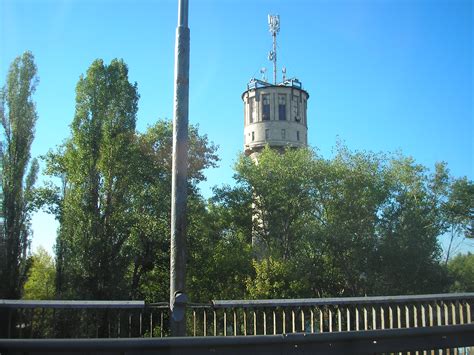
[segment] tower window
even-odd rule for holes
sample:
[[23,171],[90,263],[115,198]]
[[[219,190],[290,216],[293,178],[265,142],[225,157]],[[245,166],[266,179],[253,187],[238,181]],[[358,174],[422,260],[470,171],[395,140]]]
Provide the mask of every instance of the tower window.
[[307,124],[307,102],[305,98],[304,102],[303,117],[303,123],[306,124]]
[[300,122],[301,118],[300,117],[300,113],[299,100],[298,96],[294,95],[293,94],[292,103],[292,114],[293,118],[296,122]]
[[263,121],[267,121],[270,120],[270,95],[266,94],[262,95],[263,106],[262,109],[262,119]]
[[252,141],[256,140],[255,139],[255,135],[253,131],[252,132]]
[[286,95],[284,94],[279,94],[278,97],[279,118],[279,120],[286,120]]
[[253,123],[254,121],[254,108],[255,106],[254,97],[250,97],[249,100],[249,123]]
[[265,131],[265,139],[267,139],[268,140],[270,136],[270,131],[271,130],[267,129]]
[[297,139],[299,142],[300,138],[300,132],[299,131],[295,132],[297,133]]
[[287,130],[283,129],[281,131],[281,139],[284,140],[286,139],[286,131]]

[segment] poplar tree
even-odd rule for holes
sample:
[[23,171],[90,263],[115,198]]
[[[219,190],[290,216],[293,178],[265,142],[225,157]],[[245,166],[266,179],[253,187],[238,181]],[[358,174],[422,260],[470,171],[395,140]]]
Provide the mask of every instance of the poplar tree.
[[37,71],[32,52],[26,52],[14,60],[9,69],[6,84],[0,91],[0,117],[3,130],[3,140],[1,156],[2,166],[2,226],[0,237],[0,298],[18,299],[21,295],[22,286],[25,280],[27,271],[27,255],[31,236],[30,223],[31,214],[33,210],[33,189],[38,169],[38,164],[35,159],[31,162],[29,174],[27,171],[30,160],[30,149],[34,138],[37,116],[35,104],[32,98],[38,82]]
[[88,70],[85,76],[81,76],[76,88],[76,107],[75,116],[71,125],[71,136],[57,153],[49,153],[47,173],[61,177],[63,181],[62,195],[59,202],[58,218],[60,223],[56,246],[57,268],[57,284],[60,298],[77,297],[85,299],[104,299],[123,298],[124,281],[123,276],[127,267],[127,259],[123,252],[123,247],[130,231],[129,213],[131,201],[129,190],[133,176],[130,171],[134,157],[134,139],[138,97],[137,86],[128,81],[128,69],[124,61],[114,59],[108,66],[101,60],[95,60]]

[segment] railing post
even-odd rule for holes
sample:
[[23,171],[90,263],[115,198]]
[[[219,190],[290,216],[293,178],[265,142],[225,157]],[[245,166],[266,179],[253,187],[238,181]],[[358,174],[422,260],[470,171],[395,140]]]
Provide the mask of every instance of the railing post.
[[277,328],[276,317],[276,313],[274,309],[272,313],[273,317],[273,334],[276,335],[277,333]]
[[237,336],[237,316],[236,311],[237,310],[233,309],[233,323],[234,323],[233,327],[234,332],[234,336]]
[[9,309],[8,314],[8,325],[7,334],[7,338],[11,338],[12,319],[12,311],[13,310]]

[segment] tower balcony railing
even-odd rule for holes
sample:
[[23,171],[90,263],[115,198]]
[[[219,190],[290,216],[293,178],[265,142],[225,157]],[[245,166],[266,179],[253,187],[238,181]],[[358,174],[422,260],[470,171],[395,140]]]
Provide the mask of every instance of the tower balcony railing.
[[[187,332],[189,336],[241,336],[274,335],[294,333],[303,333],[308,334],[430,327],[473,324],[472,309],[474,302],[474,293],[453,294],[335,298],[287,299],[271,300],[217,300],[202,304],[188,303],[187,308]],[[169,303],[146,303],[142,301],[46,301],[0,300],[0,338],[128,338],[165,337],[169,336]]]

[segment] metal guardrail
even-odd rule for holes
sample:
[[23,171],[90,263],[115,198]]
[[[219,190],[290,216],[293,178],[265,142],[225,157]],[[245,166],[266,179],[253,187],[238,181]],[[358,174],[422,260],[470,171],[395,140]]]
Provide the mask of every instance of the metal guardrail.
[[424,350],[439,353],[437,349],[474,345],[474,324],[462,325],[403,329],[375,330],[360,332],[355,331],[347,332],[319,334],[298,334],[259,336],[247,337],[243,336],[229,337],[199,337],[177,338],[147,339],[124,339],[36,340],[0,339],[0,354],[26,354],[31,355],[48,353],[63,354],[92,352],[99,354],[117,355],[130,352],[144,354],[223,354],[227,355],[256,354],[311,354],[315,353],[332,354],[365,354],[388,353]]
[[474,293],[460,293],[456,294],[444,294],[401,296],[303,299],[259,300],[221,300],[213,301],[211,307],[203,308],[189,308],[192,313],[192,323],[188,328],[188,333],[196,336],[221,335],[225,336],[250,335],[271,335],[290,333],[327,333],[357,330],[396,329],[439,326],[446,325],[468,324],[473,322],[471,311],[474,303]]
[[456,301],[462,299],[470,299],[474,298],[474,293],[452,293],[448,294],[407,295],[399,296],[342,297],[332,298],[313,298],[291,299],[274,299],[252,300],[219,300],[211,301],[214,308],[227,308],[240,307],[244,308],[263,307],[280,307],[285,306],[290,307],[335,305],[333,304],[344,305],[384,304],[387,305],[400,304],[409,302],[414,303],[418,303],[438,301]]
[[[87,309],[91,308],[96,309],[105,309],[109,308],[118,309],[141,309],[145,308],[145,301],[113,301],[115,300],[107,301],[80,301],[70,300],[66,301],[62,300],[10,300],[0,299],[0,308],[19,309],[46,308],[63,309]],[[167,306],[167,303],[163,304]]]
[[[244,336],[273,335],[293,333],[315,334],[357,331],[449,326],[473,323],[472,310],[474,302],[474,293],[374,297],[266,300],[217,300],[207,304],[188,304],[187,309],[188,336]],[[169,336],[169,307],[167,302],[147,304],[143,301],[44,301],[0,300],[0,322],[8,323],[7,332],[1,333],[2,329],[0,324],[0,338],[89,338],[162,337]]]
[[23,339],[34,338],[109,338],[155,336],[167,336],[168,303],[161,303],[147,304],[143,301],[88,301],[66,300],[0,300],[0,322],[7,324],[3,328],[0,324],[0,338],[19,338]]

